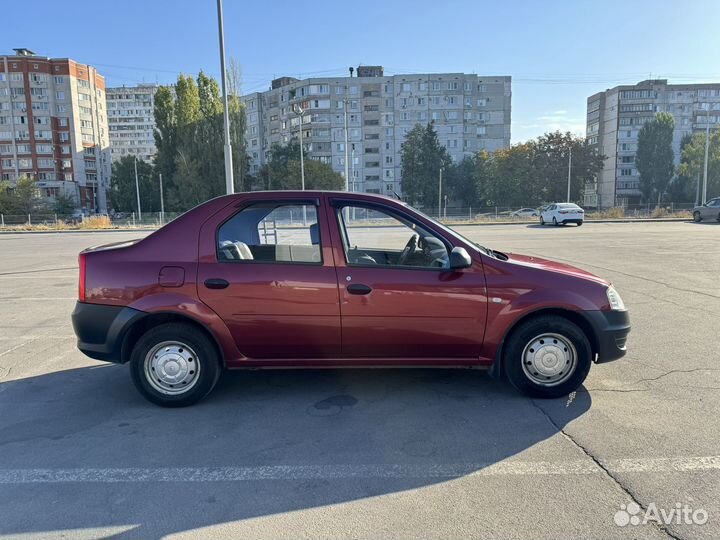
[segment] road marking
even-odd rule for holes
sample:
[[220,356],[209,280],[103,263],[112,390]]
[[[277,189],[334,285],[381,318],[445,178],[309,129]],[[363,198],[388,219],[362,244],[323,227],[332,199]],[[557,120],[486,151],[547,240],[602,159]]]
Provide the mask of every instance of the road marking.
[[72,296],[70,297],[0,297],[0,301],[35,301],[58,300],[70,300],[77,301],[77,296]]
[[[590,460],[576,460],[567,462],[529,462],[511,461],[495,463],[405,465],[390,464],[368,465],[284,465],[249,467],[128,468],[19,469],[0,469],[0,484],[91,483],[187,482],[235,482],[269,480],[393,479],[426,478],[456,478],[466,476],[535,476],[558,475],[593,475],[605,472]],[[691,472],[720,470],[720,456],[703,456],[705,457],[629,459],[611,460],[603,464],[612,472],[636,473],[661,472]]]

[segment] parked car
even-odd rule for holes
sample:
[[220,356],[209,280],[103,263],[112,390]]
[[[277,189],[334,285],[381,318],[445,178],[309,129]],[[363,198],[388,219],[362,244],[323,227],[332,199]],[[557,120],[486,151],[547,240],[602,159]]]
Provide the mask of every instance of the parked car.
[[535,217],[539,216],[539,212],[537,209],[529,208],[522,208],[511,213],[511,216],[516,217]]
[[693,210],[693,220],[696,222],[700,222],[704,220],[715,220],[720,222],[720,197],[719,197],[708,200],[703,206],[696,206]]
[[625,355],[630,323],[623,301],[609,282],[578,268],[540,258],[502,252],[480,246],[402,202],[377,195],[341,192],[291,191],[244,193],[216,198],[197,207],[143,239],[88,249],[79,254],[79,298],[71,318],[81,351],[95,359],[128,364],[137,389],[151,402],[166,406],[190,405],[210,393],[223,368],[418,366],[469,367],[487,369],[495,376],[505,375],[516,388],[534,397],[555,398],[575,390],[585,379],[592,363],[614,360]]
[[584,220],[584,209],[573,203],[554,203],[543,208],[540,214],[540,224],[552,223],[554,225],[564,225],[570,223],[574,223],[581,227]]

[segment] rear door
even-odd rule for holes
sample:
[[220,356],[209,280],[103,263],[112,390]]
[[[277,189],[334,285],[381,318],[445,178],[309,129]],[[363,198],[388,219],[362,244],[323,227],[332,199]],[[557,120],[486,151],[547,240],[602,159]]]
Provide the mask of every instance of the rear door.
[[254,199],[223,211],[204,224],[201,232],[198,289],[200,298],[225,321],[241,353],[250,359],[290,360],[336,358],[341,354],[340,317],[337,281],[327,225],[320,199],[290,199],[281,197],[271,199]]
[[448,253],[452,246],[451,241],[414,219],[411,213],[376,204],[334,199],[328,209],[338,274],[342,321],[342,357],[356,359],[386,359],[390,361],[428,359],[432,361],[471,363],[477,361],[483,341],[487,309],[484,277],[481,260],[475,260],[472,267],[456,271],[450,270]]

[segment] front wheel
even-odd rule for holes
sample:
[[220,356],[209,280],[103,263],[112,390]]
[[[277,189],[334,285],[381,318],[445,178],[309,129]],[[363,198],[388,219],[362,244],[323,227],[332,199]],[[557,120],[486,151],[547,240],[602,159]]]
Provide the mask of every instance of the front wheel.
[[696,223],[701,221],[702,220],[701,215],[699,211],[695,211],[693,214],[693,219]]
[[537,398],[556,398],[564,396],[577,389],[587,377],[592,361],[593,354],[587,335],[576,325],[563,317],[547,315],[534,318],[524,323],[513,331],[504,349],[503,364],[506,375],[513,386],[530,397]]
[[168,407],[179,407],[191,405],[203,398],[213,389],[219,377],[221,370],[217,351],[212,341],[205,333],[193,326],[185,323],[168,323],[154,327],[141,336],[132,350],[130,365],[132,379],[136,387],[145,398],[158,405]]
[[583,221],[579,221],[577,224],[577,226],[581,226],[583,225]]

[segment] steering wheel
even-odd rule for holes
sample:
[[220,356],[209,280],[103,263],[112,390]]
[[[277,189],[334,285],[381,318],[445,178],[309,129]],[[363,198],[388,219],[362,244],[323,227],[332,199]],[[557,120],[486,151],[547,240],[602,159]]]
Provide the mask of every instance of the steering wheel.
[[397,265],[405,265],[410,256],[414,253],[417,247],[420,238],[419,234],[416,233],[411,236],[398,259]]

